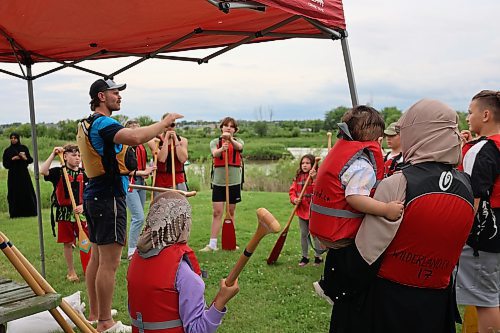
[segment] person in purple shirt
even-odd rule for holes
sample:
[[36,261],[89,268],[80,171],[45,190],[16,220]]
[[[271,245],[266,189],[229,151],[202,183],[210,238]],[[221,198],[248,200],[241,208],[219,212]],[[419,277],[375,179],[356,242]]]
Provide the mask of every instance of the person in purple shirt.
[[166,192],[154,198],[146,220],[146,226],[139,238],[136,251],[131,259],[127,275],[128,302],[129,313],[131,318],[133,332],[137,332],[141,329],[148,332],[158,329],[170,329],[174,332],[209,333],[215,332],[221,323],[223,317],[227,311],[225,304],[239,292],[238,282],[231,286],[226,286],[225,279],[221,279],[219,291],[214,301],[207,307],[204,295],[205,287],[197,259],[193,251],[187,244],[191,227],[191,207],[185,197],[177,193],[171,192]]

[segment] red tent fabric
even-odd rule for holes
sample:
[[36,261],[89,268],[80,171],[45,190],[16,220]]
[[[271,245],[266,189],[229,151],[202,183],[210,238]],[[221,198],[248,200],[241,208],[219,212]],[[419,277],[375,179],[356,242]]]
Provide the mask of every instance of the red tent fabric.
[[[207,0],[132,0],[122,1],[78,0],[74,1],[60,0],[32,0],[28,1],[4,0],[0,2],[0,62],[18,62],[12,48],[23,49],[30,53],[34,62],[78,60],[92,55],[103,50],[109,51],[92,58],[106,58],[136,54],[142,55],[153,52],[195,31],[226,31],[226,33],[214,34],[197,33],[169,48],[167,52],[231,45],[246,37],[242,34],[231,34],[235,32],[253,32],[261,31],[296,15],[302,15],[298,19],[273,31],[274,33],[315,35],[322,32],[302,17],[309,18],[337,31],[345,30],[344,14],[341,0],[263,0],[258,2],[266,7],[265,12],[249,9],[230,9],[227,15]],[[252,39],[248,43],[267,41],[286,38],[275,34]]]

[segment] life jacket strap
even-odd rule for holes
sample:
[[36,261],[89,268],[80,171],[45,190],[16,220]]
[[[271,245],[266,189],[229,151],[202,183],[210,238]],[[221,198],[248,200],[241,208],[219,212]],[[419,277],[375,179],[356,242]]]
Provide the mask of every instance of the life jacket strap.
[[140,333],[144,333],[144,330],[158,330],[169,329],[179,327],[183,326],[182,325],[182,321],[179,319],[167,321],[159,322],[143,322],[142,317],[142,315],[139,311],[135,314],[137,315],[137,319],[135,319],[131,318],[131,324],[135,327],[137,327]]
[[356,213],[346,210],[337,209],[321,206],[313,203],[310,205],[311,211],[324,215],[336,217],[347,218],[357,218],[364,217],[364,214]]

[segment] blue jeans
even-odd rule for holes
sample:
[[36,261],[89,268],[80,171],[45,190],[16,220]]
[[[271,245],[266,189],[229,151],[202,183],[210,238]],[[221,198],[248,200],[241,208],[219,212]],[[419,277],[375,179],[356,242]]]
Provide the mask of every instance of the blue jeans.
[[[128,207],[131,214],[131,218],[128,241],[128,255],[132,255],[136,248],[139,236],[142,230],[144,222],[144,208],[146,197],[146,191],[134,189],[132,192],[127,192],[126,202]],[[135,183],[138,185],[144,185],[144,179],[141,177],[137,177]]]

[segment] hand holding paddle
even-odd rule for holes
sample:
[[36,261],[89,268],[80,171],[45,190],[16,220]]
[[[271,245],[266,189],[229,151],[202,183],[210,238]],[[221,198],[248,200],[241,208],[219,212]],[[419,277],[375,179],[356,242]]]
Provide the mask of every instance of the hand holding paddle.
[[238,282],[237,284],[238,277],[257,247],[262,238],[268,234],[280,232],[280,224],[268,210],[264,208],[257,209],[258,227],[256,231],[243,252],[226,279],[221,280],[221,287],[213,302],[215,307],[219,310],[222,310],[227,302],[238,293],[239,289]]
[[[234,219],[230,212],[229,207],[230,203],[229,188],[229,179],[228,154],[229,150],[224,150],[225,168],[225,176],[226,186],[225,184],[226,200],[225,207],[226,209],[222,227],[222,232],[221,241],[223,250],[229,250],[231,251],[236,249],[236,237],[234,223]],[[223,133],[222,137],[227,145],[231,137],[230,133]]]
[[83,228],[81,223],[80,216],[81,211],[77,207],[67,170],[66,164],[64,160],[63,152],[58,150],[57,153],[61,161],[61,167],[72,206],[79,232],[78,235],[78,243],[80,251],[80,257],[84,274],[86,273],[86,269],[91,256],[91,244],[89,239]]
[[174,160],[175,154],[174,141],[174,135],[176,134],[172,134],[170,138],[171,139],[170,150],[171,163],[172,181],[172,188],[175,189],[176,189],[176,181],[175,176],[176,178],[175,163],[175,158]]
[[[306,181],[303,186],[301,191],[299,197],[298,196],[299,204],[295,205],[289,218],[283,230],[275,244],[267,260],[267,264],[272,264],[276,262],[281,252],[285,242],[291,222],[293,219],[296,211],[308,186],[310,182],[312,177],[310,173]],[[316,157],[315,162],[311,170],[315,170],[318,164],[321,159],[320,157]]]

